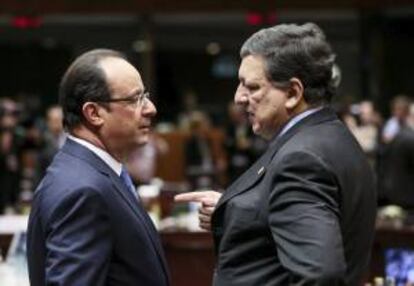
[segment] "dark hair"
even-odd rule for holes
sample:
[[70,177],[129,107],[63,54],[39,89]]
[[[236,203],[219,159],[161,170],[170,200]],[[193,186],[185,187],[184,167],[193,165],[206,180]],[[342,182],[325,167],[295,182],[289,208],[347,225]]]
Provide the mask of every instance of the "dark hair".
[[64,127],[70,130],[82,123],[83,119],[82,108],[85,102],[92,101],[106,100],[110,98],[110,90],[107,84],[106,77],[104,72],[99,63],[105,58],[112,57],[125,59],[125,57],[119,52],[107,49],[96,49],[85,53],[79,56],[69,67],[61,80],[59,92],[59,100],[62,107],[64,116],[63,123]]
[[263,29],[252,35],[243,45],[240,52],[241,57],[243,58],[249,55],[257,55],[264,58],[268,80],[276,84],[283,84],[288,82],[291,78],[296,77],[301,81],[304,87],[304,97],[306,102],[311,105],[318,105],[330,102],[332,97],[335,92],[335,87],[332,78],[332,70],[334,63],[335,56],[321,29],[316,24],[308,23],[303,25],[289,24],[278,25],[270,28]]

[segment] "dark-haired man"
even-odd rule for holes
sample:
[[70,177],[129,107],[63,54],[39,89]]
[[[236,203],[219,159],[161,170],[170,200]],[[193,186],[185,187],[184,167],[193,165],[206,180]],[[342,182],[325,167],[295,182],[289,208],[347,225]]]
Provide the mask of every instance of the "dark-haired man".
[[65,73],[60,86],[60,101],[64,115],[64,125],[69,134],[66,143],[55,157],[35,194],[28,230],[28,257],[31,286],[56,285],[137,285],[160,286],[169,285],[168,271],[157,233],[151,221],[142,206],[130,178],[123,165],[129,153],[138,146],[147,143],[152,119],[156,113],[155,107],[148,97],[139,73],[120,53],[110,50],[93,50],[78,57]]

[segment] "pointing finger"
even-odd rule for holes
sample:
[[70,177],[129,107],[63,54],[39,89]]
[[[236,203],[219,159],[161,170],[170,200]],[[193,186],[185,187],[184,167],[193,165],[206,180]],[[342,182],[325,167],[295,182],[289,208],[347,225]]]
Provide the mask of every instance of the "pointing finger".
[[211,201],[213,199],[209,199],[212,197],[216,197],[217,196],[217,192],[213,191],[199,191],[197,192],[190,192],[176,195],[174,198],[175,202],[204,202],[206,203]]

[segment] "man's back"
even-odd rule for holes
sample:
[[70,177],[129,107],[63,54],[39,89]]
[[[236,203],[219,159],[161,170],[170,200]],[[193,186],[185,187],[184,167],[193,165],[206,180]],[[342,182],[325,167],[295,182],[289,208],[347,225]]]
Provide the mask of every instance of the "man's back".
[[337,201],[338,209],[336,214],[340,223],[340,228],[346,265],[346,272],[345,281],[346,285],[358,285],[366,269],[370,256],[370,250],[374,235],[374,231],[376,208],[376,189],[372,170],[368,163],[366,156],[353,136],[343,125],[339,120],[336,120],[304,130],[290,145],[295,145],[300,150],[309,148],[313,154],[321,159],[324,163],[337,183],[336,193],[331,197]]

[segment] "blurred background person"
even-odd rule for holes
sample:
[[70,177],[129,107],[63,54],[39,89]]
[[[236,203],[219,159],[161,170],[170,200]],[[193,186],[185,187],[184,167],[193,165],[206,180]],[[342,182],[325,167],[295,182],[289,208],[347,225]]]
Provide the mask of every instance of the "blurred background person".
[[414,214],[414,126],[408,123],[410,102],[408,98],[405,97],[393,102],[395,110],[395,114],[399,114],[404,121],[398,125],[398,132],[396,132],[386,146],[383,159],[383,172],[380,178],[381,186],[381,198],[386,201],[382,203],[397,205]]
[[414,102],[411,102],[410,106],[409,117],[408,116],[408,121],[407,121],[409,126],[414,129]]
[[146,184],[150,184],[151,180],[155,178],[157,167],[157,161],[159,156],[168,152],[169,147],[167,142],[162,138],[155,133],[152,133],[149,137],[147,144],[139,147],[128,156],[127,163],[127,167],[132,179],[137,185]]
[[18,131],[19,116],[21,111],[17,103],[11,99],[7,98],[1,98],[0,101],[0,214],[6,211],[9,212],[14,212],[18,199],[20,188],[21,162],[21,150],[23,139],[23,134]]
[[210,120],[204,113],[195,111],[189,116],[189,128],[190,134],[188,139],[185,143],[185,157],[186,173],[194,189],[211,187],[215,184],[217,168],[214,156],[213,155],[213,149],[211,139],[209,136],[209,131],[211,126]]
[[232,102],[228,106],[229,123],[226,129],[226,136],[225,145],[227,153],[228,162],[227,164],[229,180],[232,181],[243,173],[250,165],[252,161],[252,140],[253,135],[247,120],[247,116],[241,107]]
[[387,144],[391,142],[398,133],[407,123],[407,119],[409,114],[410,102],[410,98],[405,95],[398,95],[392,99],[391,104],[391,116],[385,123],[382,133],[382,139],[383,143]]
[[372,167],[375,168],[377,163],[379,149],[380,147],[380,133],[382,120],[380,115],[375,109],[373,102],[368,100],[350,105],[349,112],[344,118],[345,123],[357,140],[365,154],[366,154]]
[[196,93],[193,89],[186,89],[183,94],[182,99],[182,109],[177,118],[179,130],[180,129],[184,131],[189,131],[191,128],[191,121],[193,120],[193,116],[198,117],[200,113],[204,114],[201,116],[205,116],[207,117],[209,116],[203,112],[200,108],[198,100],[198,97]]
[[52,161],[53,158],[58,151],[63,145],[66,139],[67,135],[63,127],[63,112],[61,106],[55,105],[48,108],[46,112],[46,129],[43,134],[42,142],[42,146],[40,151],[39,158],[40,178],[45,174],[47,168]]

